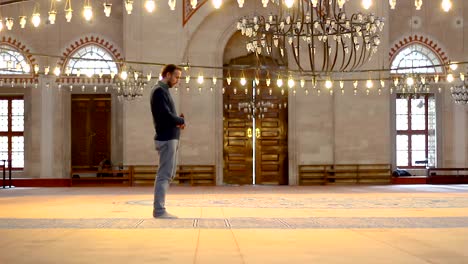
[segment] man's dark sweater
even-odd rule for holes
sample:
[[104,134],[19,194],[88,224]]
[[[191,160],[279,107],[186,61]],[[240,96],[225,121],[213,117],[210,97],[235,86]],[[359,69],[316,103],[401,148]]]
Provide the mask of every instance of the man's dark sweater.
[[164,141],[176,139],[179,139],[180,135],[180,129],[177,125],[183,125],[185,120],[177,115],[173,100],[169,92],[169,87],[166,83],[159,81],[157,85],[153,89],[151,95],[151,108],[156,134],[154,139],[160,141]]

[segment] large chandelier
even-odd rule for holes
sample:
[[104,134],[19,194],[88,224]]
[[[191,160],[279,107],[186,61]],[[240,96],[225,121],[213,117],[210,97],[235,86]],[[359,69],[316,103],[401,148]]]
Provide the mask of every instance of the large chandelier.
[[400,78],[398,77],[394,78],[393,83],[391,89],[398,94],[410,96],[412,95],[425,94],[430,92],[430,87],[425,75],[411,73],[411,74],[404,75]]
[[468,88],[466,87],[466,83],[461,84],[463,85],[458,85],[454,87],[451,88],[451,94],[453,99],[457,104],[468,105]]
[[286,50],[290,51],[300,71],[309,71],[313,72],[320,71],[351,71],[365,64],[377,50],[381,42],[379,35],[385,25],[383,19],[371,14],[354,13],[352,14],[346,13],[344,7],[347,0],[273,0],[277,10],[276,14],[270,14],[266,16],[256,14],[250,17],[243,17],[237,24],[237,29],[244,35],[248,37],[248,41],[246,45],[248,52],[270,56],[274,53],[279,54],[281,58],[285,59]]
[[117,95],[120,100],[125,99],[130,101],[138,99],[143,96],[144,89],[147,85],[142,77],[142,73],[131,68],[128,71],[123,69],[118,80],[118,78],[115,79],[116,83],[116,87]]

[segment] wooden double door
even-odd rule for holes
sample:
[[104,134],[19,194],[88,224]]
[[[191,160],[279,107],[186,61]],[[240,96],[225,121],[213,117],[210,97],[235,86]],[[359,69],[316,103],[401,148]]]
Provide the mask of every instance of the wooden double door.
[[107,94],[94,94],[90,95],[72,95],[71,122],[71,127],[72,149],[71,148],[72,169],[81,168],[85,169],[96,168],[103,159],[111,160],[111,97]]
[[[288,96],[286,87],[283,91],[271,83],[269,87],[265,82],[266,72],[244,71],[234,71],[225,72],[225,77],[231,76],[232,80],[229,85],[225,80],[223,101],[224,109],[224,184],[263,184],[288,185],[288,149],[287,124],[288,110],[287,100]],[[247,83],[242,85],[240,78],[246,76]],[[258,84],[253,81],[256,75],[261,80]]]

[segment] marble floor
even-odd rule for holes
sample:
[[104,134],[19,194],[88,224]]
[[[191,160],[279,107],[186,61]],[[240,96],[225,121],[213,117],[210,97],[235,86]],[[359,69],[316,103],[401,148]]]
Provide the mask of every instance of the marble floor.
[[0,263],[228,263],[460,263],[468,263],[468,185],[406,185],[354,186],[314,186],[308,187],[282,186],[198,187],[171,187],[167,200],[167,209],[179,219],[152,219],[152,187],[116,187],[24,188],[0,189]]

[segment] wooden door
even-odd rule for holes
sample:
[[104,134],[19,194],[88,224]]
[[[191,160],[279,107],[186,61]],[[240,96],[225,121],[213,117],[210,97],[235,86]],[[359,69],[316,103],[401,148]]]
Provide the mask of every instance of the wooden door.
[[249,114],[239,110],[238,103],[247,101],[249,94],[245,94],[245,89],[249,90],[248,86],[244,87],[240,84],[238,79],[233,79],[230,85],[225,80],[224,86],[225,88],[223,98],[224,111],[223,115],[224,123],[224,184],[240,184],[244,185],[253,183],[253,164],[252,133],[252,124],[248,116]]
[[288,107],[287,103],[288,93],[287,88],[283,88],[283,92],[277,87],[267,87],[264,83],[260,82],[256,89],[256,102],[266,106],[262,110],[256,117],[255,123],[256,129],[256,152],[256,184],[263,184],[288,185],[288,138],[287,134],[288,128]]
[[[284,93],[272,83],[268,88],[265,81],[267,75],[266,71],[257,72],[253,70],[235,71],[231,70],[224,73],[225,78],[230,76],[232,80],[229,85],[225,80],[223,101],[224,109],[224,184],[253,184],[253,147],[255,147],[255,184],[288,184],[287,123],[288,114],[287,109],[288,90],[284,87]],[[243,107],[239,107],[239,103],[247,103],[256,104],[255,113]],[[256,75],[261,79],[258,86],[252,83]],[[245,76],[247,83],[243,86],[240,82],[240,78]],[[259,104],[265,105],[260,112]],[[255,128],[253,128],[253,117],[255,117]],[[255,137],[255,146],[252,145]],[[273,81],[275,76],[270,76]]]
[[72,95],[71,123],[72,153],[72,168],[96,168],[103,159],[111,159],[111,100],[110,95],[104,95]]

